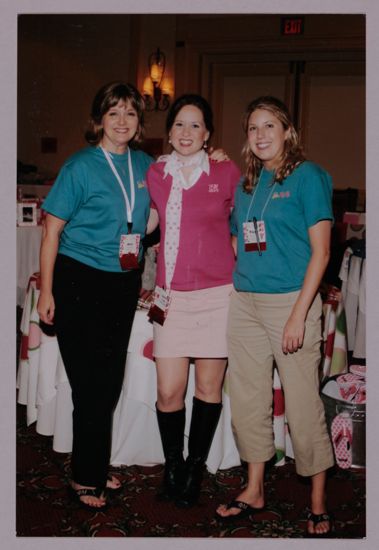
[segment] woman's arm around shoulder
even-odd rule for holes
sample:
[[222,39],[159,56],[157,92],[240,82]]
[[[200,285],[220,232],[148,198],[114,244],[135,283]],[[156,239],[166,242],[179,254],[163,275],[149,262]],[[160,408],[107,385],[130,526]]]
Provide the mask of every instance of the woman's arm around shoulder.
[[150,234],[158,227],[159,223],[159,217],[157,209],[153,206],[151,206],[148,221],[147,223],[146,234]]

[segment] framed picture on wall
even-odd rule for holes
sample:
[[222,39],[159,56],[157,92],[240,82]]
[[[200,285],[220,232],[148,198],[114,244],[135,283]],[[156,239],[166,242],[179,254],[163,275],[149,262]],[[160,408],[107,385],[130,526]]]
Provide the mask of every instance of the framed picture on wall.
[[32,226],[37,225],[37,202],[17,202],[17,224],[20,226]]

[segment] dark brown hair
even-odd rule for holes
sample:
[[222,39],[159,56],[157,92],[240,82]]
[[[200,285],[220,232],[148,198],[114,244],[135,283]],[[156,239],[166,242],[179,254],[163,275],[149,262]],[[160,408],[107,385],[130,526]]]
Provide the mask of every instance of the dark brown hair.
[[103,130],[101,126],[103,116],[121,100],[125,101],[129,101],[137,113],[139,123],[137,131],[135,135],[129,143],[132,146],[142,140],[144,129],[144,113],[145,105],[144,100],[140,93],[132,84],[115,81],[107,84],[101,87],[96,94],[92,104],[88,129],[85,134],[85,138],[88,143],[92,145],[98,145],[102,138],[103,134]]
[[[244,114],[242,123],[244,132],[247,136],[250,116],[256,109],[263,109],[269,111],[276,116],[283,126],[284,130],[289,130],[287,139],[285,141],[283,155],[280,163],[275,172],[275,176],[273,181],[280,183],[291,174],[294,169],[305,159],[298,135],[293,125],[289,111],[285,104],[277,98],[270,96],[261,96],[249,103]],[[247,139],[241,153],[245,156],[246,167],[245,179],[243,183],[243,190],[250,194],[257,182],[258,177],[263,165],[262,161],[253,154]]]
[[209,133],[208,142],[212,135],[214,130],[213,121],[213,113],[211,108],[208,102],[201,96],[197,94],[184,94],[176,99],[170,108],[166,120],[166,131],[168,135],[171,129],[180,110],[187,105],[191,105],[197,107],[201,111],[203,116],[204,122],[206,128]]

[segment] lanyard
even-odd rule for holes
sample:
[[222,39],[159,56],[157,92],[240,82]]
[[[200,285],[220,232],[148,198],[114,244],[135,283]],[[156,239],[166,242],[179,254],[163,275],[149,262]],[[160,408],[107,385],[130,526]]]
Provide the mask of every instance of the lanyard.
[[[254,202],[255,196],[259,186],[263,169],[262,169],[259,176],[258,180],[257,185],[254,192],[250,202],[246,217],[246,221],[249,221],[249,217],[250,211]],[[277,182],[275,181],[271,191],[265,203],[261,212],[260,220],[263,220],[263,215],[273,194],[275,187]]]
[[119,174],[116,168],[108,151],[106,151],[102,146],[101,148],[107,160],[109,165],[113,172],[119,184],[123,194],[125,202],[126,208],[128,228],[128,232],[131,232],[132,226],[132,214],[134,209],[135,201],[135,191],[134,176],[132,166],[130,150],[128,147],[128,164],[130,183],[131,202],[130,202],[123,184]]

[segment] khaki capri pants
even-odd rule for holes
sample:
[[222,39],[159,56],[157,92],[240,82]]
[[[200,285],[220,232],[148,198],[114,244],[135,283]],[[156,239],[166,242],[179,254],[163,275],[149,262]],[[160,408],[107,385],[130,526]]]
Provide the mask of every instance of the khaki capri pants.
[[327,431],[323,405],[319,395],[319,367],[321,356],[321,318],[322,308],[321,297],[317,295],[307,315],[303,347],[294,353],[283,354],[281,345],[283,330],[300,291],[281,294],[267,294],[233,291],[231,297],[228,325],[228,338],[229,366],[228,371],[233,431],[241,459],[249,463],[265,462],[271,459],[275,453],[273,429],[273,363],[275,359],[285,396],[285,412],[289,426],[294,453],[297,473],[303,476],[311,476],[327,469],[334,464],[332,447]]

